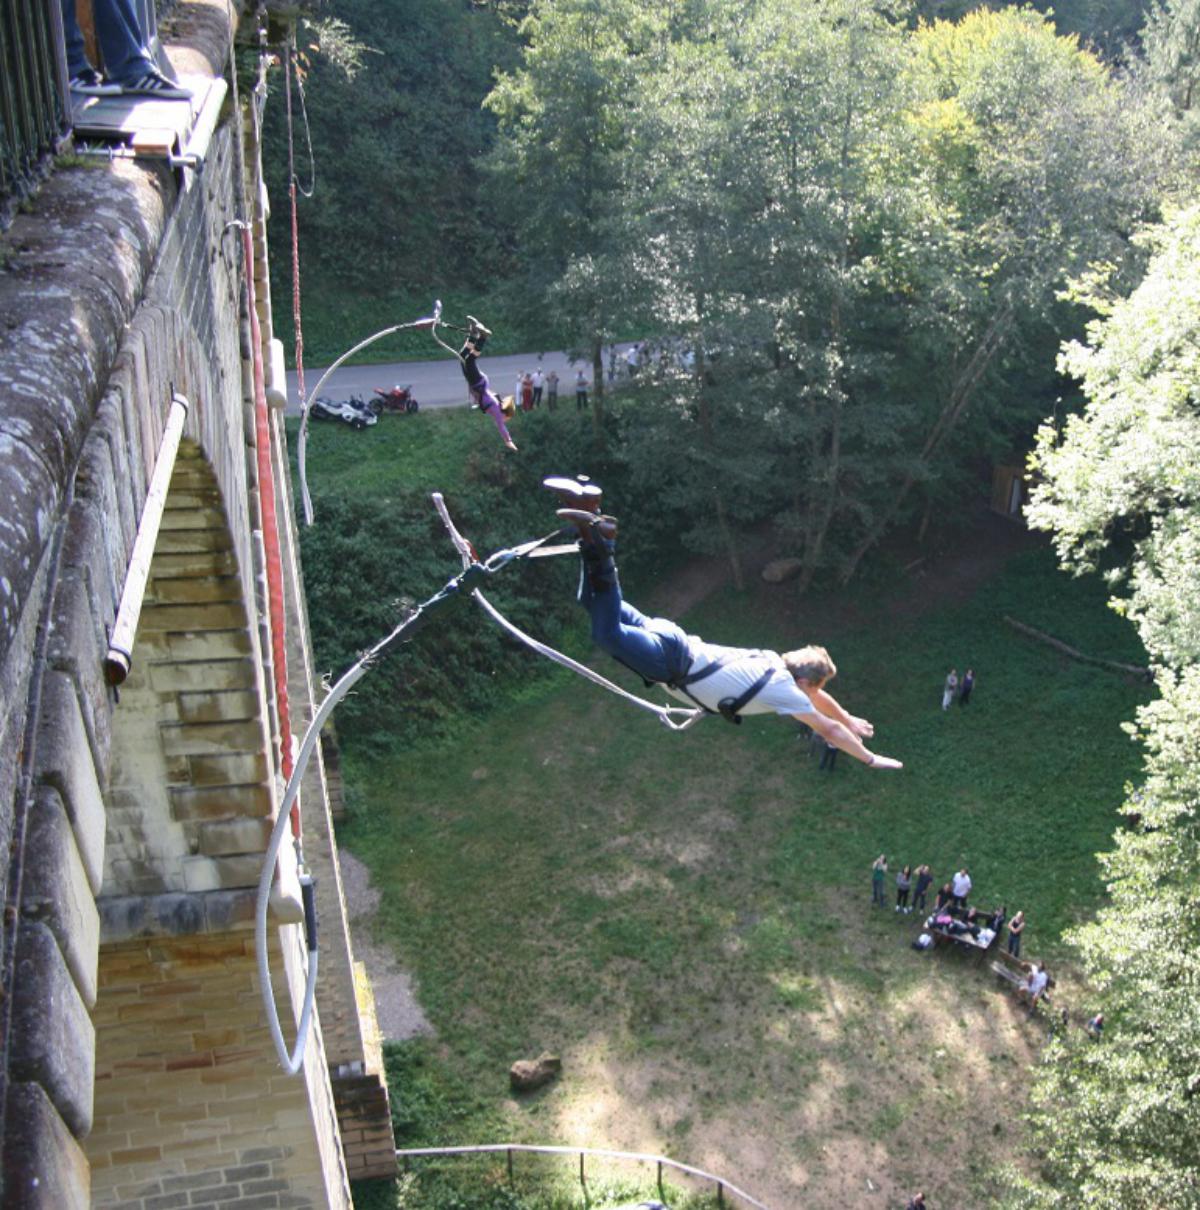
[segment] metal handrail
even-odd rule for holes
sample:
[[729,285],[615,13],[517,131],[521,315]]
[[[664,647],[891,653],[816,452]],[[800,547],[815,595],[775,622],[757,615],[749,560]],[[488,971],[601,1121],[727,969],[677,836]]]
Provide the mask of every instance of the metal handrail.
[[723,1178],[690,1165],[661,1156],[641,1153],[563,1146],[508,1143],[460,1146],[433,1148],[396,1149],[397,1160],[440,1155],[451,1156],[506,1153],[509,1179],[513,1177],[512,1157],[514,1153],[537,1153],[541,1154],[579,1156],[579,1181],[586,1187],[584,1163],[586,1156],[654,1164],[657,1166],[658,1187],[661,1197],[663,1169],[667,1168],[715,1185],[718,1205],[724,1206],[727,1194],[755,1210],[769,1210],[764,1204]]
[[43,0],[9,0],[0,7],[0,228],[6,225],[17,203],[30,193],[44,174],[50,157],[61,147],[70,129],[69,94],[67,90],[65,46],[60,6]]

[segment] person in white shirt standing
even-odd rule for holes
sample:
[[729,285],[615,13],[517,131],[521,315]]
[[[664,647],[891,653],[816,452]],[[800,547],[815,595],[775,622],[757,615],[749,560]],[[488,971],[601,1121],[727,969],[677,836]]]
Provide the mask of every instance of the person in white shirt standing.
[[960,908],[964,906],[972,888],[972,881],[965,867],[954,874],[952,881],[953,894],[957,904]]

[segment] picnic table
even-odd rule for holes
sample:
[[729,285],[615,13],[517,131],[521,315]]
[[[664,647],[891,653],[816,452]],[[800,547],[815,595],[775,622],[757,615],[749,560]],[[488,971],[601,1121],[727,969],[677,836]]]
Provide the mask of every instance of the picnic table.
[[[957,931],[952,924],[936,923],[942,917],[948,915],[956,922],[965,919],[966,913],[958,908],[945,907],[939,911],[932,913],[926,922],[926,927],[933,939],[935,948],[946,944],[954,944],[979,956],[991,950],[996,946],[1001,930],[998,930],[989,937],[984,933],[985,940],[966,931]],[[988,928],[987,922],[992,915],[992,911],[976,908],[977,924],[981,930]]]

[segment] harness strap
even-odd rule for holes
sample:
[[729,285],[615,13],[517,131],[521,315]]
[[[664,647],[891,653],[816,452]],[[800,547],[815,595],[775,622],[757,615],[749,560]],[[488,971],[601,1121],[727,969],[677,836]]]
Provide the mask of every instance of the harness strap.
[[736,724],[741,722],[740,713],[766,685],[770,681],[776,670],[774,665],[769,665],[753,684],[736,698],[726,698],[719,701],[716,712],[705,705],[691,692],[690,687],[705,679],[728,664],[740,659],[764,655],[762,651],[752,651],[728,657],[718,657],[696,673],[685,673],[666,682],[669,688],[681,692],[707,713],[720,713],[726,720]]
[[719,711],[726,720],[736,724],[741,724],[740,711],[744,709],[771,679],[775,671],[774,667],[768,667],[751,686],[735,699],[731,698],[722,699],[718,704]]

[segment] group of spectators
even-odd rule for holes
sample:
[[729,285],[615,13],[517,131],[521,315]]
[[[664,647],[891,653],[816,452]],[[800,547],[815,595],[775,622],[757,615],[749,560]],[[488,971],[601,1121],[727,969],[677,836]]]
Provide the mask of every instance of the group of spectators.
[[[553,411],[557,408],[559,393],[560,377],[553,369],[544,375],[539,365],[533,372],[518,372],[513,396],[514,404],[527,413],[541,406],[544,398],[548,410]],[[587,409],[590,380],[581,368],[576,373],[574,386],[577,411],[583,411]]]
[[[905,865],[896,874],[894,880],[896,889],[894,911],[906,914],[918,909],[923,912],[928,910],[928,893],[934,881],[929,864],[915,866]],[[977,911],[966,904],[974,885],[968,870],[964,865],[936,893],[933,909],[934,916],[946,912],[969,926],[977,922],[970,916]],[[1007,923],[1008,932],[1007,949],[1012,956],[1019,958],[1025,923],[1024,911],[1017,911],[1011,919],[1007,918],[1006,908],[1000,907],[985,918],[989,925],[979,923],[976,927],[992,927],[995,934]],[[887,907],[886,883],[889,866],[886,854],[880,854],[872,864],[872,906]]]
[[947,711],[956,698],[960,706],[965,707],[969,703],[975,683],[975,675],[972,668],[967,668],[960,680],[956,668],[951,668],[944,681],[942,699],[942,710]]

